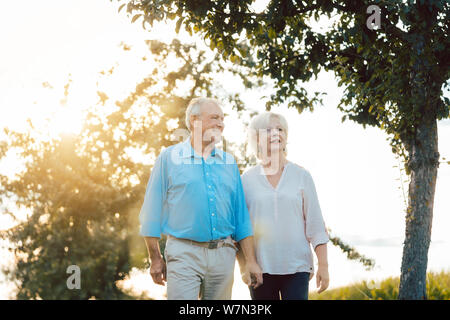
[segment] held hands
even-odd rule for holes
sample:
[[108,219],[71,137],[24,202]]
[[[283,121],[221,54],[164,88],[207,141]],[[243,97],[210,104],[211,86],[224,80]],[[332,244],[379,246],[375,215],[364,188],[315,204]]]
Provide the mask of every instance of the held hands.
[[159,259],[154,259],[151,261],[150,274],[152,278],[154,283],[160,285],[164,286],[166,281],[166,265],[162,257]]
[[244,283],[255,288],[259,287],[263,282],[263,278],[262,271],[255,258],[254,254],[253,239],[253,235],[243,239],[239,243],[239,249],[237,253],[237,257],[241,271],[242,279]]
[[252,285],[251,284],[251,278],[249,273],[245,270],[243,271],[241,271],[241,277],[243,282],[248,286]]
[[[328,288],[329,283],[329,279],[328,266],[326,265],[320,265],[319,264],[318,269],[316,276],[316,282],[317,288],[319,288],[318,292],[319,294]],[[320,285],[320,289],[319,287]]]
[[245,283],[250,286],[251,286],[255,289],[261,285],[262,285],[263,281],[262,271],[259,265],[256,262],[246,263],[246,271],[242,274],[242,278],[244,282]]

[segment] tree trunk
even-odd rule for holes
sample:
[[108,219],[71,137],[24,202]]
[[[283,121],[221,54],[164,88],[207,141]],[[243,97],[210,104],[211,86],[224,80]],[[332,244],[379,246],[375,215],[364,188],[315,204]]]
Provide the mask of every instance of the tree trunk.
[[418,125],[415,137],[409,147],[409,161],[407,165],[410,170],[411,178],[409,186],[408,207],[406,217],[406,229],[402,260],[399,293],[398,299],[406,299],[413,300],[426,299],[426,276],[428,257],[428,251],[431,238],[431,231],[436,180],[439,161],[438,145],[437,124],[436,120],[432,114],[423,114],[423,121]]

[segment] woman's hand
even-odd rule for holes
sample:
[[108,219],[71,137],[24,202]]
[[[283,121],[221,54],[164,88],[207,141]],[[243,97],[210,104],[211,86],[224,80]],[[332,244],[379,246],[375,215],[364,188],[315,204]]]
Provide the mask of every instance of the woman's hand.
[[[316,276],[316,282],[317,288],[319,288],[318,292],[319,294],[328,288],[329,282],[329,276],[328,269],[328,265],[320,265],[319,264],[318,269]],[[320,285],[320,289],[319,287]]]
[[319,294],[328,288],[329,282],[328,266],[327,257],[327,245],[325,242],[324,244],[320,244],[315,247],[315,251],[318,259],[318,270],[316,276],[316,280],[317,288],[319,288],[318,292]]

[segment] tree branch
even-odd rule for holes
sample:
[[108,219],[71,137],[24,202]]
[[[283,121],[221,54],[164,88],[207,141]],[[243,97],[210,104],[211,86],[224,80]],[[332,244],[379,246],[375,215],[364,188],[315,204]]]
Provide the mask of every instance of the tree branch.
[[331,6],[339,11],[342,11],[348,13],[357,14],[361,12],[352,8],[338,4],[333,2]]
[[[268,17],[268,14],[262,13],[253,13],[255,12],[244,13],[240,12],[226,13],[222,11],[215,9],[213,11],[214,13],[219,14],[226,17],[229,17],[234,15],[245,16],[253,18],[259,18],[263,19]],[[303,8],[299,10],[296,10],[294,15],[307,13],[307,12],[315,10],[320,8],[321,6],[320,4],[316,4],[308,7]]]
[[386,34],[389,35],[393,36],[400,40],[404,42],[408,42],[408,34],[400,29],[394,25],[392,23],[389,19],[384,19],[382,25],[385,26],[384,29]]

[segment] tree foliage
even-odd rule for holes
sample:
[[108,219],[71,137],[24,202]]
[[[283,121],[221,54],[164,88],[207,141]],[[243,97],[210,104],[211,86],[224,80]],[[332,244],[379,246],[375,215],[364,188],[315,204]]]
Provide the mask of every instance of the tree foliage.
[[[338,107],[345,113],[344,119],[348,118],[364,125],[376,126],[386,131],[392,138],[393,151],[405,156],[403,144],[408,145],[424,113],[432,113],[437,120],[449,117],[449,99],[443,96],[443,89],[447,88],[450,75],[450,47],[448,22],[450,18],[450,5],[448,1],[413,1],[383,0],[371,1],[349,0],[342,1],[328,0],[295,1],[291,0],[271,0],[263,12],[255,12],[252,6],[254,0],[214,1],[200,1],[192,0],[166,1],[126,1],[126,10],[136,18],[142,18],[143,26],[162,20],[177,20],[178,30],[183,24],[188,33],[200,33],[211,47],[231,61],[254,70],[258,76],[268,76],[276,81],[276,91],[268,106],[286,102],[288,106],[297,108],[300,112],[313,106],[320,101],[318,91],[311,98],[302,86],[302,82],[308,81],[322,70],[334,72],[346,90]],[[365,9],[374,3],[382,9],[381,29],[370,30],[365,23],[370,16]],[[317,21],[326,17],[332,21],[332,26],[324,31],[317,31]],[[415,90],[416,84],[428,91],[421,98]]]
[[361,254],[353,247],[346,243],[339,237],[334,235],[330,235],[330,240],[332,244],[340,248],[346,255],[349,260],[354,260],[359,262],[365,266],[366,270],[370,270],[374,268],[375,266],[375,260],[368,258],[365,256]]

